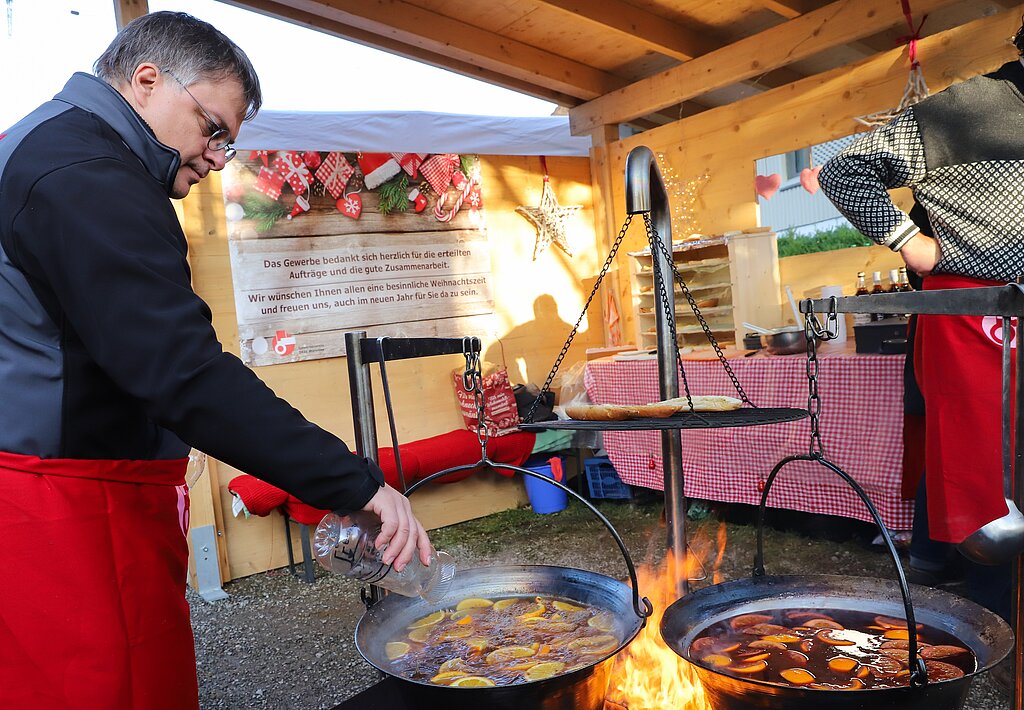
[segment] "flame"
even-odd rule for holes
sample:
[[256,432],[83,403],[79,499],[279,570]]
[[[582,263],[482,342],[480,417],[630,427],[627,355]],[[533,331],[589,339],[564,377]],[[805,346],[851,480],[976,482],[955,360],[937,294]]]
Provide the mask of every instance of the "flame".
[[[675,583],[669,562],[664,561],[657,565],[640,565],[637,570],[641,594],[648,597],[652,603],[654,611],[639,635],[617,658],[606,699],[633,710],[713,710],[697,677],[694,667],[685,661],[665,644],[660,635],[660,624],[665,609],[676,600]],[[692,579],[701,577],[704,569],[699,555],[692,552],[698,546],[694,540],[690,553],[686,555],[683,573]],[[716,542],[717,549],[711,578],[716,584],[720,578],[718,569],[724,554],[726,535],[724,523],[719,526]]]

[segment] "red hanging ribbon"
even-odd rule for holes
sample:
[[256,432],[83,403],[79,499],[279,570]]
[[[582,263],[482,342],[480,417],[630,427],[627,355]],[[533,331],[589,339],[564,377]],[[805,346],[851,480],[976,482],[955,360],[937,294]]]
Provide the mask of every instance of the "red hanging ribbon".
[[540,156],[541,165],[543,173],[543,179],[545,183],[549,182],[549,178],[548,169],[545,156]]
[[919,25],[915,28],[913,22],[913,18],[909,0],[901,0],[902,10],[909,28],[910,34],[897,38],[900,43],[906,43],[908,48],[908,57],[911,63],[911,69],[917,68],[920,64],[917,58],[917,44],[921,37],[921,30],[927,18],[927,13],[922,19]]

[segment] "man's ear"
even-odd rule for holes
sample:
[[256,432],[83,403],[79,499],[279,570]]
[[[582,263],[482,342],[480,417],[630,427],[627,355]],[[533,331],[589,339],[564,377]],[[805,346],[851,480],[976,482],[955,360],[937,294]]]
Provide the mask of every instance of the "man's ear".
[[144,63],[137,66],[132,75],[131,80],[130,92],[135,101],[136,106],[145,107],[151,99],[154,91],[162,82],[164,78],[160,70],[154,63]]

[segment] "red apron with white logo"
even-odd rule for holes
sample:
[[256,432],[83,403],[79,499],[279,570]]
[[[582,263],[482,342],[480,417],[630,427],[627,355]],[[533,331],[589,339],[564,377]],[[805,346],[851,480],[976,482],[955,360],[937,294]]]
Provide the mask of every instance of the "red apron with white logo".
[[188,459],[168,461],[107,461],[43,459],[0,452],[0,568],[5,572],[0,588],[0,708],[7,710],[37,710],[47,708],[94,710],[191,710],[199,708],[194,646],[184,589],[187,575],[188,492],[183,480]]
[[[921,315],[919,319],[915,345],[915,369],[925,401],[926,452],[925,465],[930,536],[935,540],[958,543],[983,525],[1006,514],[1002,477],[1001,387],[1002,319],[998,317]],[[996,282],[952,276],[941,275],[924,278],[924,290],[967,288],[1002,285]]]

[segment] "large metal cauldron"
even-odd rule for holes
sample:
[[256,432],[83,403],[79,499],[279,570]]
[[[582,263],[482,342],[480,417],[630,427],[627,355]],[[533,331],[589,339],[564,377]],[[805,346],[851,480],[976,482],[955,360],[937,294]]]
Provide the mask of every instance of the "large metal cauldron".
[[[910,585],[916,621],[952,634],[977,655],[978,671],[959,679],[906,688],[835,691],[779,686],[756,680],[738,679],[696,664],[697,673],[715,710],[735,710],[757,708],[784,710],[852,710],[856,709],[953,710],[962,707],[974,675],[990,668],[1007,655],[1014,645],[1010,627],[998,616],[972,602],[942,591]],[[898,618],[905,616],[899,585],[891,580],[837,576],[815,575],[811,576],[767,576],[750,578],[707,587],[679,599],[666,610],[661,623],[662,638],[674,651],[685,658],[691,643],[703,630],[720,621],[738,614],[797,608],[852,610]]]
[[[664,612],[660,631],[667,645],[688,661],[688,648],[701,632],[720,621],[738,614],[802,608],[859,611],[906,619],[911,630],[919,622],[952,634],[977,655],[978,669],[958,679],[928,683],[923,672],[917,671],[916,633],[911,633],[911,687],[855,690],[823,690],[783,686],[752,679],[739,679],[694,663],[695,668],[715,710],[775,709],[779,710],[958,710],[964,703],[973,677],[997,664],[1012,650],[1014,642],[1010,626],[999,616],[970,601],[939,590],[907,584],[895,547],[875,508],[857,483],[819,453],[784,458],[771,473],[762,492],[753,577],[708,587],[680,598]],[[784,465],[795,460],[816,461],[841,476],[863,500],[877,523],[896,567],[898,580],[842,576],[765,576],[763,562],[763,525],[765,505],[772,481]]]
[[[603,707],[615,655],[629,644],[641,630],[652,610],[649,600],[639,597],[634,565],[620,537],[605,517],[576,492],[531,470],[487,461],[493,467],[516,471],[551,483],[580,500],[603,522],[617,543],[629,570],[633,587],[603,574],[571,568],[548,566],[497,566],[459,570],[445,599],[434,605],[422,599],[390,595],[373,605],[357,624],[355,638],[357,649],[365,660],[382,672],[401,681],[400,687],[407,700],[419,707],[452,710],[599,710]],[[547,679],[513,685],[479,688],[448,687],[409,679],[391,672],[391,664],[385,654],[385,644],[402,636],[413,621],[468,597],[494,598],[510,596],[555,596],[612,611],[617,621],[615,630],[620,642],[617,648],[585,667]],[[475,464],[445,470],[424,478],[408,490],[410,494],[422,484],[459,471],[475,468]]]

